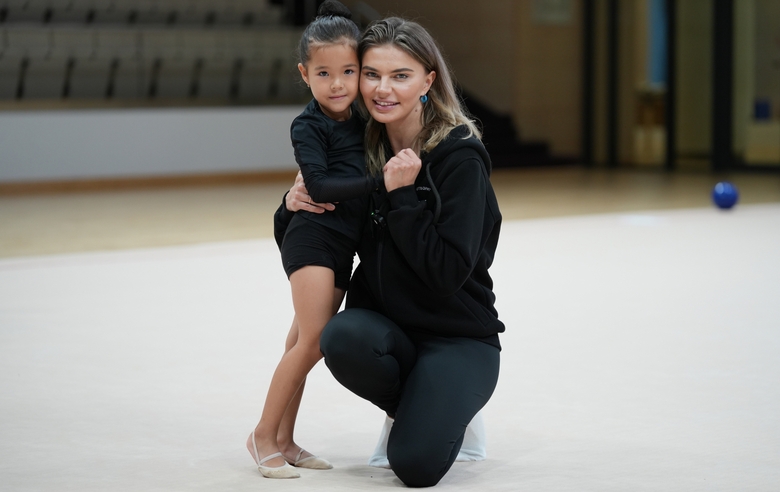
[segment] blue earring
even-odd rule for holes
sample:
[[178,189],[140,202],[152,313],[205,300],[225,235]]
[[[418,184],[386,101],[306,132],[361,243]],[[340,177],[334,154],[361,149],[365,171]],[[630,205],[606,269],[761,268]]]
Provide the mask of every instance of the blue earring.
[[421,103],[425,104],[428,100],[429,99],[427,95],[428,94],[423,94],[425,95],[420,96],[420,99]]

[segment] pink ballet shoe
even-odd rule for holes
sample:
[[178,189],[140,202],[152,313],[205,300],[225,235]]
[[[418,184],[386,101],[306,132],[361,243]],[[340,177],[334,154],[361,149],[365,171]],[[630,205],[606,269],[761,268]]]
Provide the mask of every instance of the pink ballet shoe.
[[286,461],[283,465],[276,467],[272,467],[264,466],[264,463],[278,457],[283,457],[281,453],[279,452],[272,454],[261,459],[259,457],[253,430],[251,437],[254,452],[253,457],[261,474],[267,478],[283,479],[288,478],[300,478],[300,474],[291,466]]
[[304,468],[321,470],[332,469],[333,467],[331,463],[324,459],[313,455],[304,458],[300,458],[305,451],[302,447],[293,461],[285,457],[285,459],[291,466]]

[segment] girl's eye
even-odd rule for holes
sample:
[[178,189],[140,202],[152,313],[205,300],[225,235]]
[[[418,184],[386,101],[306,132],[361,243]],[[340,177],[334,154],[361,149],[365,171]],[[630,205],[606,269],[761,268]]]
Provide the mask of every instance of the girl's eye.
[[355,73],[355,71],[351,69],[347,69],[345,72],[346,75],[350,75]]
[[328,72],[324,71],[322,71],[317,74],[318,76],[322,76],[323,77],[328,76]]

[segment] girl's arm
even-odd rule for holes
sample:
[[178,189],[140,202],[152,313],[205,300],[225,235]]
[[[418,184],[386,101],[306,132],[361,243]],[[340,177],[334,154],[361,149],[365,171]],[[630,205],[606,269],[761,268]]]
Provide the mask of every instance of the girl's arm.
[[327,155],[328,141],[328,128],[325,123],[314,115],[305,114],[298,117],[293,123],[291,130],[291,137],[296,160],[302,173],[309,194],[314,202],[325,203],[344,201],[365,196],[378,188],[382,182],[382,178],[368,175],[349,177],[332,177],[328,175],[328,159]]
[[380,187],[381,183],[381,177],[377,178],[369,175],[357,177],[340,177],[336,178],[314,174],[310,174],[304,179],[314,202],[338,202],[365,196],[369,194]]

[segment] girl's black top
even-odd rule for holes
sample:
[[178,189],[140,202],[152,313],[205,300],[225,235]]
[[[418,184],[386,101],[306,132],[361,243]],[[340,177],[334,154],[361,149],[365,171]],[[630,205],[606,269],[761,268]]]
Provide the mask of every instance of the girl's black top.
[[296,161],[301,170],[307,190],[313,201],[320,203],[336,203],[336,211],[318,214],[303,211],[297,212],[302,216],[339,232],[357,241],[360,236],[364,219],[368,211],[367,196],[380,186],[381,181],[368,175],[366,171],[363,142],[365,129],[365,123],[354,105],[349,119],[343,122],[335,121],[324,114],[316,100],[312,100],[291,125],[291,138]]

